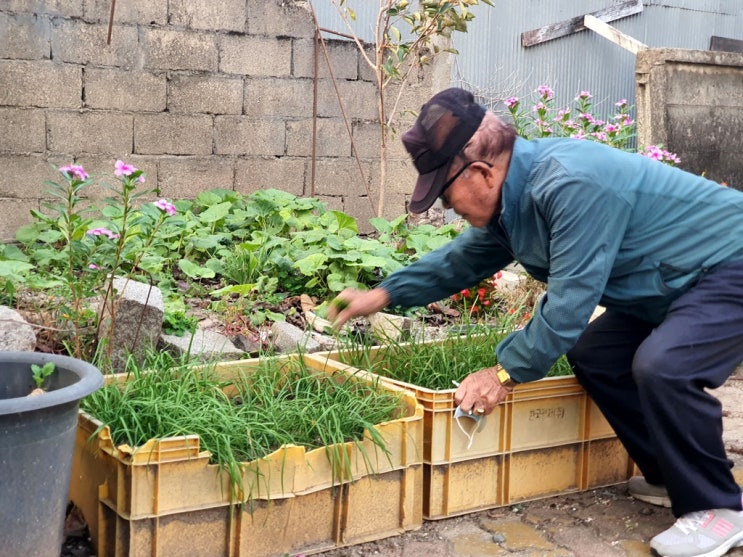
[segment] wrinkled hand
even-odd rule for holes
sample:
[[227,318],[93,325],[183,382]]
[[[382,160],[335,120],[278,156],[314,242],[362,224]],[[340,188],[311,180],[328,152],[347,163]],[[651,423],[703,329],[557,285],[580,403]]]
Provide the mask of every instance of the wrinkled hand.
[[[365,316],[378,312],[385,308],[389,304],[390,300],[389,294],[383,288],[378,288],[368,291],[363,291],[347,288],[340,293],[333,301],[329,309],[328,315],[335,329],[338,329],[350,319],[354,317]],[[339,308],[339,302],[342,309]]]
[[504,386],[499,381],[496,374],[499,368],[497,366],[479,370],[467,376],[461,383],[454,394],[454,401],[463,411],[478,415],[489,415],[497,405],[504,401],[513,388]]

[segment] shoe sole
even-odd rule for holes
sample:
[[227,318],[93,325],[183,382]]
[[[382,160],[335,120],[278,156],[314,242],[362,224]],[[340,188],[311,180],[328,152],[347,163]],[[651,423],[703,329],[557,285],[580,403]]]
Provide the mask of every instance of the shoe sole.
[[630,493],[631,496],[636,499],[653,505],[662,507],[667,508],[671,508],[671,503],[670,499],[666,496],[657,496],[642,494],[636,494]]

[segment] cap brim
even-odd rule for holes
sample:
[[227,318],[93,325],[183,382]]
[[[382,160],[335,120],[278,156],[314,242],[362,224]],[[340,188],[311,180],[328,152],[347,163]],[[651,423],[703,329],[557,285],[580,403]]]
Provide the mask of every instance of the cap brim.
[[412,196],[409,210],[414,213],[424,213],[434,204],[436,200],[441,194],[449,172],[450,167],[453,161],[450,160],[447,164],[429,173],[420,175],[417,180]]

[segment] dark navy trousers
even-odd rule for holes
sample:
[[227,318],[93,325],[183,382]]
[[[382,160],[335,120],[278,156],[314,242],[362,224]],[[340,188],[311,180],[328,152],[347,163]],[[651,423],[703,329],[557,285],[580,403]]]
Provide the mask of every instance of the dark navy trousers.
[[706,275],[691,289],[672,304],[664,321],[659,326],[614,310],[608,310],[590,324],[575,346],[567,355],[579,382],[598,405],[648,482],[666,485],[672,502],[672,512],[677,517],[693,511],[723,508],[741,510],[741,490],[731,473],[732,463],[727,457],[722,437],[722,408],[719,400],[706,390],[721,386],[743,360],[743,261],[723,266]]

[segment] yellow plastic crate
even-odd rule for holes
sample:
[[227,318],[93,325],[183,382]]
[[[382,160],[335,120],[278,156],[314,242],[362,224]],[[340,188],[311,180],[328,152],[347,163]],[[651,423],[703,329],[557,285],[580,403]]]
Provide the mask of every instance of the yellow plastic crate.
[[[433,520],[559,494],[621,483],[633,475],[634,465],[601,412],[573,376],[554,377],[518,385],[505,401],[490,414],[468,448],[469,439],[461,432],[454,418],[454,388],[437,391],[356,369],[341,362],[341,355],[337,350],[308,355],[330,369],[342,370],[361,376],[367,375],[414,393],[424,410],[423,455],[423,518]],[[372,359],[385,349],[379,346],[372,354]]]
[[[143,447],[114,446],[107,426],[95,433],[102,424],[84,412],[80,412],[69,497],[83,512],[99,555],[118,557],[167,557],[173,555],[264,557],[301,553],[308,554],[395,535],[422,526],[422,453],[423,409],[412,394],[391,385],[383,387],[402,393],[402,409],[398,418],[376,426],[386,443],[387,454],[367,439],[358,444],[348,443],[307,451],[303,447],[285,446],[260,460],[245,463],[244,479],[245,492],[240,505],[230,499],[229,478],[215,465],[209,463],[209,452],[201,451],[198,435],[149,440]],[[258,359],[218,364],[217,371],[226,377],[255,368]],[[332,468],[326,453],[328,449],[346,453],[350,465],[347,472]],[[351,376],[327,369],[321,363],[307,360],[308,367],[335,380],[349,380]],[[108,380],[124,381],[121,375]]]

